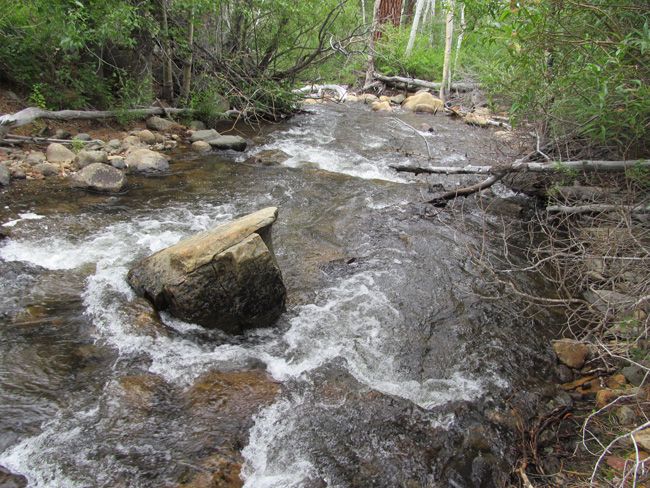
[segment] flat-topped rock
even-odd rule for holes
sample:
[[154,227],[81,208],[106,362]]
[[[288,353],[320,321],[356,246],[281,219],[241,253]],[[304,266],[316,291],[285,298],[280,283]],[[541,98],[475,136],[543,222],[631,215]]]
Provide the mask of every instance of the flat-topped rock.
[[419,92],[405,99],[402,105],[404,109],[416,112],[434,113],[438,110],[444,108],[444,103],[440,99],[425,91]]
[[220,136],[220,134],[216,130],[212,129],[206,129],[202,130],[197,130],[192,133],[190,137],[190,142],[203,141],[208,141],[216,138]]
[[206,141],[213,147],[219,149],[225,150],[229,149],[242,152],[246,150],[247,144],[245,139],[239,136],[228,135],[224,135]]
[[230,333],[240,333],[249,328],[271,326],[284,310],[286,291],[280,270],[273,254],[271,238],[271,227],[277,217],[277,208],[269,207],[231,222],[188,238],[139,262],[129,271],[127,279],[137,294],[150,300],[158,310],[167,310],[178,318],[210,328],[217,328]]
[[130,150],[125,159],[129,172],[154,173],[167,171],[169,168],[169,162],[165,156],[157,152],[144,148],[135,148]]
[[121,171],[107,164],[101,163],[93,163],[86,166],[74,176],[72,182],[73,186],[99,192],[105,192],[110,193],[119,192],[123,190],[126,184],[126,177]]

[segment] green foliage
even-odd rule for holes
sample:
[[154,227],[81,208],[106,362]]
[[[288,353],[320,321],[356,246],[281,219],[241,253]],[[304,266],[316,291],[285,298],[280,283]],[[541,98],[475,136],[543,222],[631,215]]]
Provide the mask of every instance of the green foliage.
[[509,5],[493,0],[489,2],[468,2],[468,10],[473,13],[473,43],[492,47],[493,56],[487,56],[484,63],[474,65],[484,84],[493,92],[503,94],[511,104],[514,117],[543,121],[551,136],[561,136],[571,133],[615,156],[627,157],[645,154],[649,151],[650,101],[648,52],[650,48],[650,30],[641,5],[631,0],[614,3],[603,0],[590,0],[580,3],[570,2],[561,6],[557,2],[545,1],[520,3],[518,9],[511,9]]
[[229,101],[222,95],[225,89],[225,85],[217,81],[219,80],[208,78],[201,78],[195,82],[195,88],[191,96],[188,106],[194,110],[194,118],[203,121],[208,127],[212,127],[219,121],[225,118],[224,112],[229,109]]
[[47,104],[44,94],[43,96],[44,85],[41,83],[37,83],[32,86],[32,89],[28,99],[29,104],[45,110],[47,108]]
[[81,140],[72,138],[71,143],[71,148],[73,152],[78,153],[85,148],[85,142]]
[[444,47],[439,40],[439,26],[434,30],[435,38],[438,42],[438,47],[433,49],[430,45],[429,32],[418,34],[411,55],[406,57],[405,52],[409,37],[409,29],[401,28],[387,25],[382,28],[382,35],[377,44],[377,57],[376,64],[380,72],[389,75],[401,75],[431,80],[441,80],[444,52]]
[[642,166],[641,164],[637,163],[633,167],[626,170],[626,178],[631,182],[638,187],[643,190],[650,191],[650,168]]

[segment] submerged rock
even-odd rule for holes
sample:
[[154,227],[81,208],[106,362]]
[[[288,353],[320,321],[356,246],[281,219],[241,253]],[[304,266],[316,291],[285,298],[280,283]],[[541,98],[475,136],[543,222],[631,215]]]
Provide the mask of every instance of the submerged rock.
[[15,474],[6,469],[2,466],[0,466],[0,487],[5,488],[25,488],[28,484],[27,480],[24,476]]
[[279,149],[271,149],[267,150],[264,150],[247,158],[244,163],[248,164],[266,166],[277,166],[281,164],[290,158],[288,154],[283,151]]
[[240,333],[250,328],[271,326],[284,311],[286,290],[272,250],[271,235],[271,226],[277,218],[277,208],[269,207],[213,229],[193,236],[140,261],[129,271],[127,279],[137,294],[150,300],[158,310],[168,310],[178,318],[210,328],[216,328],[232,333]]
[[374,102],[371,104],[371,108],[373,111],[380,112],[388,112],[392,111],[392,108],[389,101],[388,100],[384,100],[382,101]]
[[157,152],[143,148],[131,150],[125,158],[125,162],[130,172],[143,172],[147,173],[156,172],[162,172],[169,169],[169,164],[167,158],[163,155]]
[[93,163],[85,167],[74,176],[73,181],[74,186],[101,192],[119,192],[123,190],[126,184],[126,177],[121,171],[109,165],[100,163]]

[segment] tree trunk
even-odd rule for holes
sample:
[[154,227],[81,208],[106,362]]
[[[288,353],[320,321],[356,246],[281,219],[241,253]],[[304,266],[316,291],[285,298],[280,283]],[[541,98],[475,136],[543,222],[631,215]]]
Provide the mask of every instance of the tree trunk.
[[444,102],[446,102],[446,98],[449,91],[449,85],[451,84],[450,61],[453,35],[454,19],[454,8],[455,0],[449,0],[447,7],[446,28],[444,59],[443,67],[442,82],[440,90],[440,99]]
[[189,18],[188,35],[188,45],[189,51],[188,56],[183,66],[183,80],[181,90],[181,98],[186,104],[189,100],[191,87],[193,60],[194,28],[194,9],[192,8]]
[[422,13],[423,8],[426,0],[418,0],[415,9],[415,14],[414,19],[412,24],[409,38],[405,53],[407,57],[411,54],[414,44],[417,33],[418,27]]
[[362,23],[365,28],[366,22],[366,5],[365,0],[361,0]]
[[164,48],[163,61],[163,74],[162,97],[164,100],[171,101],[173,100],[173,70],[169,32],[168,13],[168,7],[170,0],[161,0],[162,12],[163,50]]
[[401,18],[400,25],[403,27],[407,25],[412,20],[414,12],[414,8],[417,0],[404,0],[403,12]]
[[431,24],[429,27],[429,33],[430,31],[429,40],[429,46],[432,47],[434,46],[434,38],[436,18],[436,0],[431,0]]
[[368,63],[364,86],[364,90],[372,83],[375,66],[375,46],[379,24],[379,14],[382,1],[389,1],[387,0],[375,0],[375,3],[373,11],[373,17],[368,46]]
[[455,73],[456,71],[459,55],[462,44],[462,42],[466,27],[465,16],[464,14],[465,10],[465,5],[466,4],[462,3],[460,9],[460,26],[461,28],[457,40],[456,50],[454,60],[452,72]]
[[395,27],[399,27],[400,23],[402,0],[380,0],[379,17],[379,23],[382,24],[390,21]]

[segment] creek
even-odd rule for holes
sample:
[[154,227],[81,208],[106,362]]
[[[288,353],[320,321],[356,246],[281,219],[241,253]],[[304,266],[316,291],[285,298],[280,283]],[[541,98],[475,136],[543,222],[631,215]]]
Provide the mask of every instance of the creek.
[[[417,204],[428,190],[427,183],[389,169],[388,164],[406,162],[409,152],[423,152],[422,136],[429,140],[438,165],[494,162],[500,157],[489,131],[443,117],[399,115],[411,125],[429,122],[434,131],[417,133],[387,116],[372,113],[365,107],[317,106],[283,124],[262,127],[250,152],[280,148],[292,157],[280,166],[258,167],[241,163],[246,156],[230,152],[198,156],[181,150],[173,155],[170,174],[160,177],[131,177],[128,193],[110,196],[84,193],[52,180],[17,183],[1,194],[0,224],[11,235],[0,242],[0,465],[25,476],[33,487],[245,486],[250,488],[498,486],[507,480],[517,455],[512,397],[529,391],[528,405],[542,400],[531,392],[543,387],[551,374],[553,358],[546,343],[552,329],[521,315],[517,304],[479,298],[489,284],[470,256],[483,237],[477,209],[468,209],[465,225],[457,225],[458,216],[442,210],[434,217]],[[176,320],[163,313],[159,321],[137,300],[124,279],[133,262],[199,231],[267,206],[279,206],[280,216],[273,228],[275,250],[288,290],[287,310],[275,327],[233,337]],[[543,292],[537,283],[525,284],[532,293]]]

